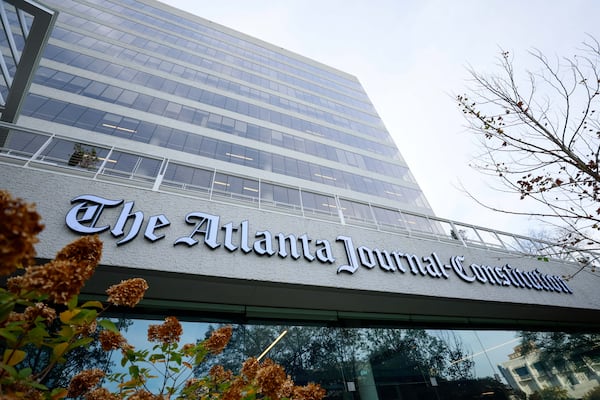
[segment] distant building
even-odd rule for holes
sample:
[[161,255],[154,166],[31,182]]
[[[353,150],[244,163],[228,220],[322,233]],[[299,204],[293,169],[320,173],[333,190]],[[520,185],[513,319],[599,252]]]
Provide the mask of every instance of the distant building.
[[540,360],[539,351],[533,351],[526,354],[522,354],[520,345],[509,357],[510,359],[498,366],[503,376],[514,389],[518,389],[529,395],[550,387],[564,388],[570,397],[578,399],[582,397],[600,384],[600,361],[584,358],[577,362],[571,360],[563,367],[559,367]]

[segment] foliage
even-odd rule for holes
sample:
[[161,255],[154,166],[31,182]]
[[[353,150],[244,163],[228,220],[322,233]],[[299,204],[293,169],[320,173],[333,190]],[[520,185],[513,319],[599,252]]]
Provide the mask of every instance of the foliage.
[[[37,242],[37,235],[43,228],[33,206],[13,198],[6,191],[0,191],[0,274],[5,276],[19,269],[22,274],[7,278],[7,288],[0,288],[0,363],[0,399],[61,399],[67,397],[82,397],[88,400],[143,399],[267,399],[271,400],[288,398],[318,400],[326,394],[318,385],[295,386],[282,367],[267,359],[261,363],[252,358],[245,361],[239,376],[215,364],[206,377],[195,378],[192,373],[208,357],[220,353],[227,344],[231,335],[231,327],[223,327],[216,330],[205,340],[192,344],[178,344],[183,329],[176,317],[167,317],[162,325],[149,325],[148,340],[154,344],[151,350],[137,350],[128,344],[113,321],[102,316],[110,306],[136,307],[148,288],[146,281],[140,278],[128,279],[107,289],[107,304],[97,301],[78,302],[78,295],[86,282],[93,274],[102,254],[102,244],[96,235],[81,238],[63,248],[54,259],[43,265],[33,265],[35,255],[33,244]],[[60,379],[48,379],[53,371],[64,371],[67,360],[74,354],[91,346],[102,347],[103,352],[121,351],[123,372],[116,372],[108,375],[99,367],[79,370],[67,385],[60,385]]]
[[563,388],[553,387],[549,387],[535,392],[529,396],[529,400],[568,400],[572,399],[568,396],[567,390]]
[[587,393],[586,394],[583,398],[583,400],[600,400],[600,386],[596,386],[594,389]]
[[540,361],[549,370],[555,368],[560,371],[569,371],[574,370],[588,372],[590,363],[600,363],[600,334],[552,332],[520,332],[521,340],[521,354],[527,354],[533,352],[537,352]]
[[[288,332],[268,356],[284,367],[294,381],[307,382],[318,378],[321,383],[332,388],[338,386],[340,381],[355,381],[361,378],[361,366],[370,365],[374,376],[383,376],[393,370],[394,377],[418,382],[429,381],[429,376],[435,376],[438,380],[461,381],[472,379],[474,362],[457,337],[438,338],[429,334],[424,330],[412,329],[371,328],[367,329],[298,326],[260,325],[234,326],[231,341],[226,349],[214,361],[233,370],[239,363],[242,354],[258,355],[275,338],[283,331]],[[210,363],[201,366],[204,372],[210,367]],[[335,396],[331,389],[329,394]]]
[[88,148],[78,143],[76,143],[73,148],[73,152],[70,156],[67,164],[70,166],[78,166],[85,169],[93,169],[99,160],[96,149],[92,147],[93,148]]
[[[470,130],[481,139],[482,153],[477,156],[473,166],[480,171],[498,176],[503,185],[501,190],[518,195],[522,199],[538,206],[525,211],[488,207],[498,211],[519,215],[536,216],[568,231],[561,239],[565,247],[577,246],[591,250],[599,248],[600,212],[600,120],[598,107],[600,100],[600,43],[592,37],[575,56],[554,62],[538,51],[529,52],[538,68],[533,71],[527,71],[524,78],[516,72],[511,53],[503,50],[499,60],[500,74],[489,76],[470,69],[473,85],[465,94],[457,96],[457,101],[468,122]],[[581,260],[586,266],[594,260]]]

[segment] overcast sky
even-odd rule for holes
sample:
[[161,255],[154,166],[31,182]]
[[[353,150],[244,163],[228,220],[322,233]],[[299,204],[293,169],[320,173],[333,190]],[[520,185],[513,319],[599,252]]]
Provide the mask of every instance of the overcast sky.
[[[477,152],[474,138],[465,130],[465,122],[454,100],[454,96],[463,92],[468,80],[467,65],[481,72],[495,72],[500,48],[508,50],[515,56],[516,69],[523,70],[532,66],[526,51],[537,48],[550,57],[571,56],[586,38],[586,33],[599,37],[600,1],[518,0],[459,1],[345,0],[164,0],[164,2],[357,76],[384,122],[437,215],[441,217],[510,232],[526,234],[540,225],[536,221],[493,213],[478,206],[458,188],[461,183],[485,201],[496,202],[500,195],[488,187],[489,178],[472,171],[468,166],[470,160]],[[519,202],[516,198],[501,200]]]

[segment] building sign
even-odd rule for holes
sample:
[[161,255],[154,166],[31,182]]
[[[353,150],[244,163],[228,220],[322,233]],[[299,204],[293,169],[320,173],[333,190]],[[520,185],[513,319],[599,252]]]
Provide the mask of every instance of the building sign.
[[[192,247],[201,243],[213,250],[221,249],[227,252],[238,252],[263,256],[323,263],[337,266],[337,273],[355,274],[361,269],[380,269],[387,273],[398,273],[437,279],[450,279],[454,277],[468,283],[478,282],[484,284],[569,294],[573,293],[562,277],[543,273],[537,269],[526,271],[507,264],[501,266],[481,265],[476,263],[464,264],[465,259],[462,255],[451,256],[446,264],[434,251],[425,256],[408,253],[397,249],[381,249],[358,245],[350,236],[338,235],[334,241],[343,245],[344,254],[336,254],[329,239],[312,239],[306,232],[299,235],[292,233],[272,233],[268,230],[250,232],[249,221],[221,223],[220,216],[194,210],[185,216],[185,222],[189,227],[184,233],[172,236],[173,245]],[[73,231],[83,234],[97,234],[108,230],[118,240],[116,244],[120,246],[132,241],[141,233],[150,242],[167,239],[167,229],[171,223],[165,214],[153,215],[147,218],[142,211],[134,211],[134,201],[113,200],[93,195],[81,195],[71,201],[73,206],[66,215],[66,225]],[[119,215],[112,225],[100,225],[99,220],[105,208],[121,207]]]

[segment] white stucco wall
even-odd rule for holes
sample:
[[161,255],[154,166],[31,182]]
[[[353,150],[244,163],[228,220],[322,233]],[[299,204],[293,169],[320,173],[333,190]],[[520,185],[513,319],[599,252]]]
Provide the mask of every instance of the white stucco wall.
[[[466,247],[462,245],[408,237],[330,222],[320,221],[194,198],[25,168],[1,165],[0,188],[7,189],[14,195],[36,204],[46,227],[37,248],[39,257],[51,258],[60,248],[81,235],[66,227],[65,217],[72,207],[71,200],[82,195],[94,195],[109,199],[136,202],[133,211],[143,211],[144,220],[140,234],[128,243],[117,246],[118,239],[105,230],[100,236],[104,243],[102,282],[135,274],[152,278],[150,298],[244,305],[307,308],[348,312],[369,312],[448,316],[455,318],[495,318],[513,321],[527,320],[584,322],[600,315],[599,277],[583,272],[567,283],[573,294],[464,281],[452,270],[450,259],[455,256],[463,256],[466,271],[471,263],[501,267],[508,264],[523,271],[538,269],[541,273],[559,276],[571,274],[576,270],[575,266]],[[200,212],[220,217],[218,239],[222,244],[224,231],[220,226],[230,223],[239,228],[242,221],[248,220],[250,247],[257,231],[268,231],[274,236],[281,233],[299,236],[305,234],[311,239],[310,248],[314,252],[316,240],[328,240],[335,262],[326,263],[315,260],[311,262],[301,255],[298,260],[288,257],[259,255],[254,251],[228,250],[222,245],[214,250],[203,243],[204,236],[196,233],[197,246],[173,245],[178,238],[190,236],[195,226],[185,222],[186,214]],[[428,257],[435,251],[442,264],[448,264],[446,279],[411,273],[406,261],[404,273],[386,271],[378,266],[371,269],[361,266],[353,273],[337,271],[340,266],[348,264],[346,249],[341,241],[335,239],[341,235],[351,238],[355,249],[361,246]],[[170,226],[156,230],[156,234],[164,234],[165,238],[152,242],[144,238],[143,233],[151,216],[160,214],[167,216]],[[104,210],[96,226],[114,225],[122,209],[122,205]],[[240,246],[239,230],[234,233],[232,242]],[[273,245],[277,251],[277,240],[273,240]]]

